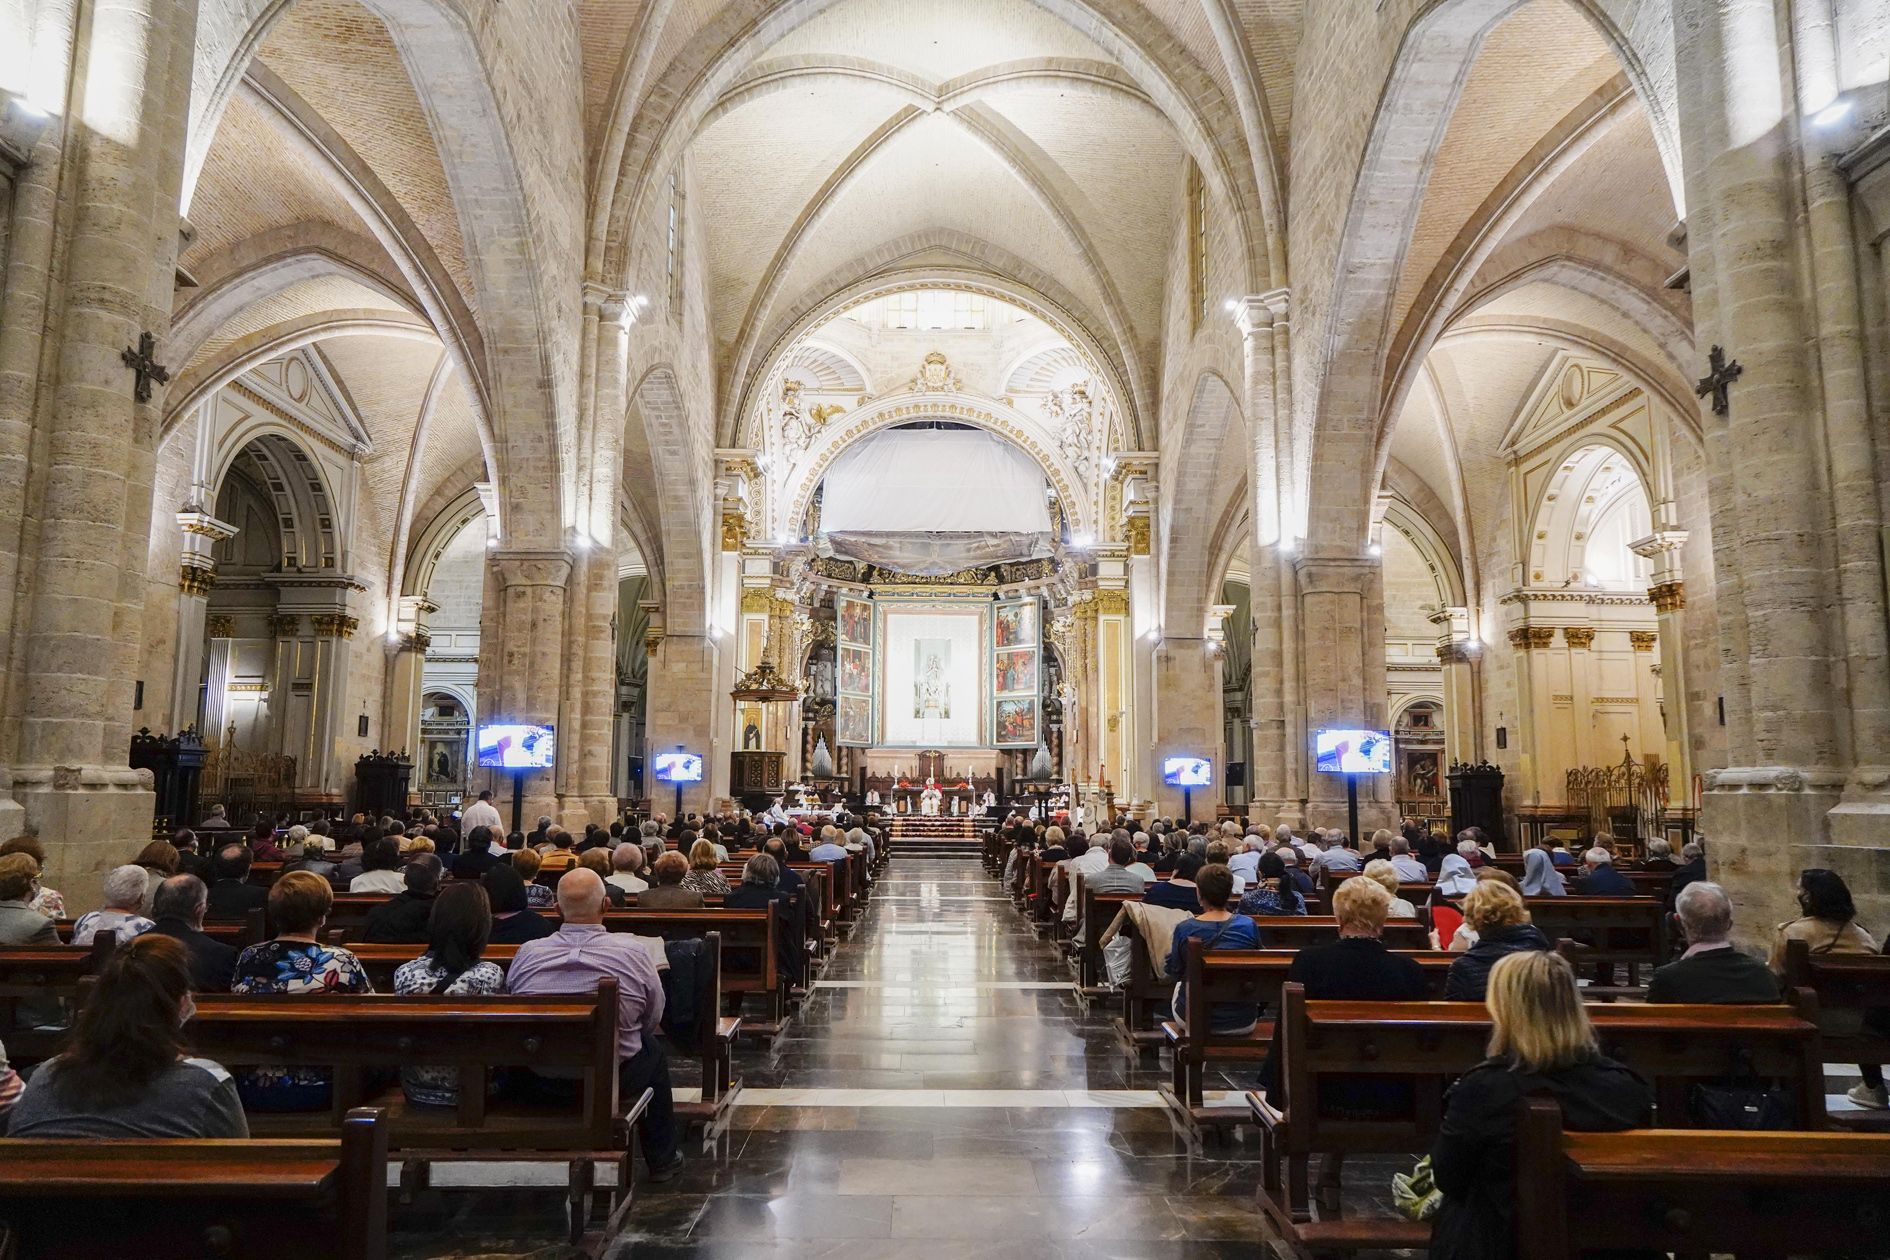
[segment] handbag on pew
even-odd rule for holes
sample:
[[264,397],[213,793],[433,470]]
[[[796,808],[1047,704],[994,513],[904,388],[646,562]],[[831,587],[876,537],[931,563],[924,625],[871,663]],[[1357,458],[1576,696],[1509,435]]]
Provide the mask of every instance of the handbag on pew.
[[1394,1205],[1400,1214],[1414,1221],[1427,1221],[1435,1215],[1441,1205],[1443,1197],[1434,1182],[1431,1163],[1431,1156],[1427,1154],[1420,1159],[1409,1174],[1403,1173],[1394,1174],[1392,1178],[1392,1192]]
[[1745,1131],[1779,1131],[1795,1129],[1798,1121],[1796,1103],[1791,1091],[1762,1084],[1753,1071],[1749,1051],[1738,1051],[1736,1058],[1743,1070],[1740,1076],[1725,1081],[1696,1084],[1690,1092],[1688,1109],[1692,1120],[1701,1127]]

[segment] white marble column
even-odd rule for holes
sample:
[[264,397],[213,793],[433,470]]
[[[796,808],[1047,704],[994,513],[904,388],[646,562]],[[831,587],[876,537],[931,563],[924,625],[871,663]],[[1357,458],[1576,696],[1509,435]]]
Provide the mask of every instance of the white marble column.
[[172,728],[178,731],[198,720],[197,703],[206,648],[205,633],[208,599],[216,580],[215,544],[235,536],[238,529],[206,513],[189,510],[175,514],[182,534],[171,706]]

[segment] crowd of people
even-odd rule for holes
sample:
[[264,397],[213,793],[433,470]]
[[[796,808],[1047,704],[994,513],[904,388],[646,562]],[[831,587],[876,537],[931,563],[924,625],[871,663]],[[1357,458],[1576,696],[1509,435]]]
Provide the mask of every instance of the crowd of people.
[[[68,1025],[62,1052],[21,1077],[0,1053],[0,1134],[45,1137],[242,1137],[250,1114],[328,1109],[332,1083],[322,1068],[247,1066],[233,1072],[188,1052],[194,993],[349,995],[374,991],[366,967],[326,929],[338,893],[382,893],[359,932],[362,942],[412,944],[420,952],[393,973],[395,994],[467,996],[592,993],[602,978],[617,982],[619,1097],[655,1094],[641,1126],[642,1152],[654,1180],[668,1180],[682,1163],[662,1029],[668,963],[663,941],[607,930],[604,915],[615,907],[700,908],[708,897],[739,910],[791,899],[804,879],[790,864],[875,857],[878,820],[844,816],[770,824],[744,814],[589,825],[580,837],[541,816],[532,832],[504,832],[487,792],[460,817],[356,818],[346,825],[265,818],[241,834],[215,806],[199,826],[145,845],[133,860],[104,873],[98,908],[70,923],[70,945],[84,948],[107,934],[116,942],[75,1015],[57,1000],[19,1008],[32,1027]],[[58,945],[66,899],[42,882],[45,854],[31,835],[0,845],[0,945]],[[457,1072],[419,1065],[402,1068],[399,1084],[410,1106],[453,1109],[459,1101]],[[523,1067],[491,1072],[492,1092],[536,1101],[573,1100],[578,1082],[539,1076]],[[263,908],[271,937],[239,951],[204,931],[207,919],[240,919]],[[801,983],[806,925],[784,923],[783,958],[791,983]],[[251,882],[258,861],[282,864],[272,883]],[[518,947],[508,966],[484,957],[495,943]],[[743,865],[733,885],[719,867],[732,858]]]

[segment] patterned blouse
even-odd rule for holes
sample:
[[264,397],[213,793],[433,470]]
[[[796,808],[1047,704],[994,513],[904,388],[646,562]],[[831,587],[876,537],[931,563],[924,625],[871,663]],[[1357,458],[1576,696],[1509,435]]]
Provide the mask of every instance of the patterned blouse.
[[[348,949],[309,942],[272,940],[245,948],[235,966],[232,993],[259,995],[361,994],[373,992],[369,978],[356,957]],[[321,1110],[330,1106],[330,1074],[326,1069],[276,1066],[252,1066],[236,1073],[238,1091],[246,1110],[269,1112]]]
[[31,904],[31,908],[48,918],[59,919],[65,917],[65,905],[62,894],[54,890],[42,887],[38,895]]
[[707,870],[692,870],[685,875],[680,883],[682,887],[693,890],[706,896],[724,896],[732,890],[727,880],[720,870],[711,868]]
[[[453,1108],[458,1104],[458,1073],[453,1067],[422,1067],[402,1068],[401,1077],[403,1090],[409,1103],[430,1107]],[[435,993],[437,984],[448,974],[429,951],[398,968],[394,977],[395,992],[400,995],[425,995]],[[439,992],[443,996],[497,995],[504,993],[504,972],[496,963],[480,961],[457,977],[450,986]]]
[[527,908],[534,910],[553,909],[557,906],[555,889],[534,882],[526,885]]
[[120,910],[100,910],[89,912],[76,921],[73,931],[72,944],[80,946],[91,945],[99,933],[112,932],[116,937],[117,944],[124,945],[153,928],[153,921],[141,915]]

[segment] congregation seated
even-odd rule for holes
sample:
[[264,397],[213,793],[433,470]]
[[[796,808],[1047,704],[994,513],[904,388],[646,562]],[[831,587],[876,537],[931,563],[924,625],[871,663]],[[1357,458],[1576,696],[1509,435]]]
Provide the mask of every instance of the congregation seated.
[[837,828],[829,824],[821,829],[821,842],[810,850],[809,856],[813,861],[830,863],[845,860],[849,855],[841,840],[841,834]]
[[1639,869],[1643,871],[1670,873],[1678,869],[1679,864],[1673,860],[1671,845],[1665,839],[1655,838],[1647,842],[1645,855],[1639,863]]
[[565,829],[554,825],[548,829],[545,844],[536,847],[540,857],[540,871],[552,880],[577,866],[578,856],[573,847],[573,838]]
[[1764,963],[1740,951],[1730,940],[1733,918],[1731,900],[1719,884],[1702,881],[1687,886],[1674,906],[1688,945],[1680,959],[1654,970],[1644,999],[1649,1003],[1764,1004],[1781,1001],[1780,981]]
[[104,907],[81,916],[74,924],[72,944],[89,947],[99,934],[112,933],[121,945],[150,930],[153,922],[142,913],[148,881],[145,868],[129,864],[114,868],[106,874],[103,887]]
[[488,898],[493,921],[490,933],[490,944],[518,945],[550,935],[556,930],[550,921],[530,907],[527,887],[519,872],[511,864],[500,864],[489,868],[479,881]]
[[152,840],[144,846],[132,863],[144,870],[146,877],[146,889],[139,908],[141,914],[150,916],[153,897],[159,884],[179,871],[179,851],[170,841]]
[[1583,853],[1584,875],[1576,880],[1573,891],[1577,894],[1587,896],[1630,897],[1637,895],[1633,883],[1614,868],[1612,855],[1606,850],[1598,847]]
[[[653,1180],[664,1181],[673,1176],[683,1162],[674,1131],[674,1111],[666,1051],[657,1035],[664,1010],[664,995],[657,969],[645,947],[632,934],[608,932],[603,921],[606,902],[602,881],[592,872],[578,869],[560,881],[557,895],[563,923],[554,934],[518,947],[509,976],[510,989],[516,995],[593,993],[601,978],[618,982],[618,1073],[621,1099],[636,1099],[648,1088],[654,1095],[640,1128],[642,1150]],[[528,1096],[558,1096],[574,1088],[578,1082],[531,1076],[523,1085]]]
[[[1307,1000],[1420,1001],[1429,997],[1430,986],[1415,959],[1389,950],[1381,940],[1392,902],[1390,894],[1374,879],[1353,879],[1342,882],[1333,896],[1332,909],[1338,923],[1339,940],[1300,949],[1287,972],[1287,982],[1303,985]],[[1346,1105],[1366,1110],[1390,1107],[1409,1099],[1409,1090],[1394,1083],[1389,1093],[1381,1082],[1347,1083]],[[1277,1060],[1281,1035],[1276,1025],[1274,1039],[1260,1073],[1260,1089],[1277,1099]],[[1336,1166],[1328,1166],[1329,1180],[1336,1180]]]
[[1475,937],[1472,944],[1451,966],[1446,980],[1445,999],[1453,1001],[1483,1001],[1491,972],[1499,960],[1515,953],[1552,950],[1552,942],[1531,922],[1531,916],[1519,892],[1501,879],[1479,880],[1462,901],[1464,928]]
[[306,871],[332,883],[338,878],[340,869],[338,864],[331,860],[319,839],[308,839],[299,848],[292,846],[290,852],[296,854],[283,864],[282,872]]
[[[780,878],[783,868],[774,857],[764,852],[750,857],[744,864],[740,880],[723,899],[723,907],[731,909],[764,909],[774,902],[788,903],[793,893],[782,886]],[[780,921],[780,958],[791,985],[801,986],[805,979],[805,958],[804,935],[799,925],[783,917]]]
[[1563,896],[1568,894],[1564,878],[1555,868],[1553,858],[1548,848],[1539,846],[1525,850],[1521,890],[1525,896]]
[[610,856],[611,873],[605,881],[627,895],[638,895],[649,887],[648,881],[641,876],[645,866],[645,858],[642,849],[636,844],[626,842],[616,845]]
[[803,876],[789,865],[790,860],[788,846],[784,837],[778,835],[769,837],[763,844],[761,851],[776,860],[779,871],[779,886],[790,894],[798,891],[805,882]]
[[511,854],[510,869],[516,872],[524,883],[528,906],[535,910],[548,909],[556,905],[554,886],[548,882],[540,882],[542,855],[534,848],[526,846]]
[[152,903],[153,924],[149,934],[168,937],[179,942],[187,953],[192,990],[199,992],[228,992],[232,984],[238,950],[205,934],[202,930],[208,904],[208,888],[197,876],[185,874],[169,877],[159,887]]
[[59,943],[54,919],[35,908],[39,887],[40,864],[26,852],[14,852],[0,857],[0,946],[49,945]]
[[[267,892],[268,917],[278,933],[274,939],[245,948],[238,958],[230,991],[237,994],[344,995],[373,992],[367,973],[350,950],[321,943],[321,931],[333,904],[334,894],[327,881],[307,872],[293,872],[280,877]],[[246,1108],[257,1111],[325,1110],[330,1100],[330,1079],[327,1070],[270,1065],[246,1068],[238,1074],[237,1086]]]
[[[1257,926],[1250,917],[1228,909],[1233,896],[1233,875],[1223,864],[1203,865],[1196,878],[1196,888],[1202,909],[1196,916],[1176,924],[1163,975],[1176,982],[1172,1006],[1177,1019],[1186,1019],[1187,996],[1182,978],[1185,967],[1188,941],[1200,940],[1206,950],[1257,949],[1260,943]],[[1238,1034],[1252,1030],[1258,1015],[1252,1006],[1232,1003],[1218,1003],[1209,1012],[1209,1029],[1216,1035]]]
[[218,1063],[188,1055],[182,1028],[192,1013],[189,961],[183,945],[169,937],[146,933],[114,952],[95,978],[62,1053],[40,1066],[4,1120],[8,1138],[247,1138],[247,1123],[232,1077]]
[[689,861],[682,853],[671,851],[663,854],[656,862],[652,871],[653,883],[649,889],[638,895],[638,908],[655,909],[698,909],[704,905],[702,893],[686,885],[686,878],[690,871]]
[[1201,909],[1195,879],[1206,864],[1205,857],[1190,852],[1182,855],[1168,881],[1158,881],[1148,888],[1144,896],[1144,902],[1149,905],[1182,910],[1194,915]]
[[508,859],[509,853],[504,844],[503,833],[499,826],[475,826],[466,834],[464,850],[456,855],[452,864],[452,874],[456,879],[470,880],[478,879],[494,865]]
[[1139,894],[1145,891],[1152,877],[1138,872],[1147,869],[1137,862],[1137,852],[1133,839],[1125,832],[1119,831],[1111,837],[1106,851],[1107,865],[1093,874],[1085,876],[1085,888],[1098,893],[1128,893]]
[[1308,912],[1306,902],[1298,884],[1290,878],[1282,856],[1275,851],[1259,854],[1253,885],[1242,894],[1238,907],[1241,914],[1262,917],[1285,916],[1305,916]]
[[[1805,941],[1811,954],[1877,954],[1878,946],[1870,932],[1858,922],[1854,900],[1846,882],[1835,871],[1809,868],[1800,874],[1797,895],[1801,916],[1778,926],[1769,961],[1769,969],[1780,978],[1784,975],[1786,946],[1789,941]],[[1870,1109],[1884,1109],[1888,1105],[1882,1064],[1859,1064],[1862,1082],[1846,1094],[1853,1104]],[[1861,1027],[1859,1012],[1835,1011],[1820,1017],[1820,1023],[1827,1033],[1855,1037]]]
[[1328,880],[1334,872],[1354,873],[1362,871],[1363,859],[1357,851],[1348,847],[1348,837],[1337,831],[1333,831],[1322,840],[1320,852],[1313,860],[1312,866],[1316,879]]
[[1430,873],[1423,861],[1413,856],[1411,842],[1406,834],[1398,834],[1389,841],[1390,861],[1400,883],[1424,883],[1429,881]]
[[717,846],[714,841],[704,838],[696,841],[688,853],[689,870],[681,882],[683,888],[692,890],[705,897],[726,895],[730,890],[730,885],[718,868]]
[[[361,858],[361,872],[348,880],[348,891],[352,893],[399,893],[405,889],[398,839],[392,834],[368,840],[364,843]],[[346,863],[340,875],[346,876]]]
[[1682,890],[1691,883],[1706,880],[1707,874],[1703,846],[1697,841],[1690,841],[1681,847],[1681,862],[1671,877],[1665,903],[1671,908]]
[[407,862],[402,870],[403,890],[384,904],[374,907],[366,917],[362,939],[374,943],[421,943],[427,939],[427,924],[440,889],[444,866],[434,853],[421,853]]
[[247,847],[251,850],[252,858],[258,861],[281,861],[287,856],[274,840],[274,829],[267,819],[258,819],[250,829],[247,840]]
[[1401,895],[1401,883],[1394,865],[1389,859],[1374,859],[1367,863],[1362,874],[1365,879],[1374,881],[1384,888],[1391,900],[1388,914],[1389,918],[1415,920],[1418,915],[1415,906]]
[[[452,883],[427,903],[429,912],[425,936],[427,951],[395,970],[394,989],[398,995],[485,996],[505,993],[505,972],[495,963],[481,959],[494,925],[485,888],[470,882]],[[448,1109],[457,1106],[459,1095],[458,1072],[448,1068],[418,1066],[401,1069],[402,1091],[411,1104]]]
[[[1524,1096],[1548,1096],[1560,1105],[1566,1130],[1608,1132],[1647,1126],[1651,1119],[1654,1096],[1646,1080],[1601,1053],[1595,1031],[1581,1002],[1572,966],[1554,953],[1533,950],[1505,955],[1490,970],[1484,999],[1493,1025],[1488,1057],[1451,1086],[1431,1153],[1432,1176],[1443,1198],[1433,1221],[1430,1260],[1506,1260],[1515,1253],[1514,1151],[1517,1119]],[[1478,892],[1502,887],[1483,884]]]

